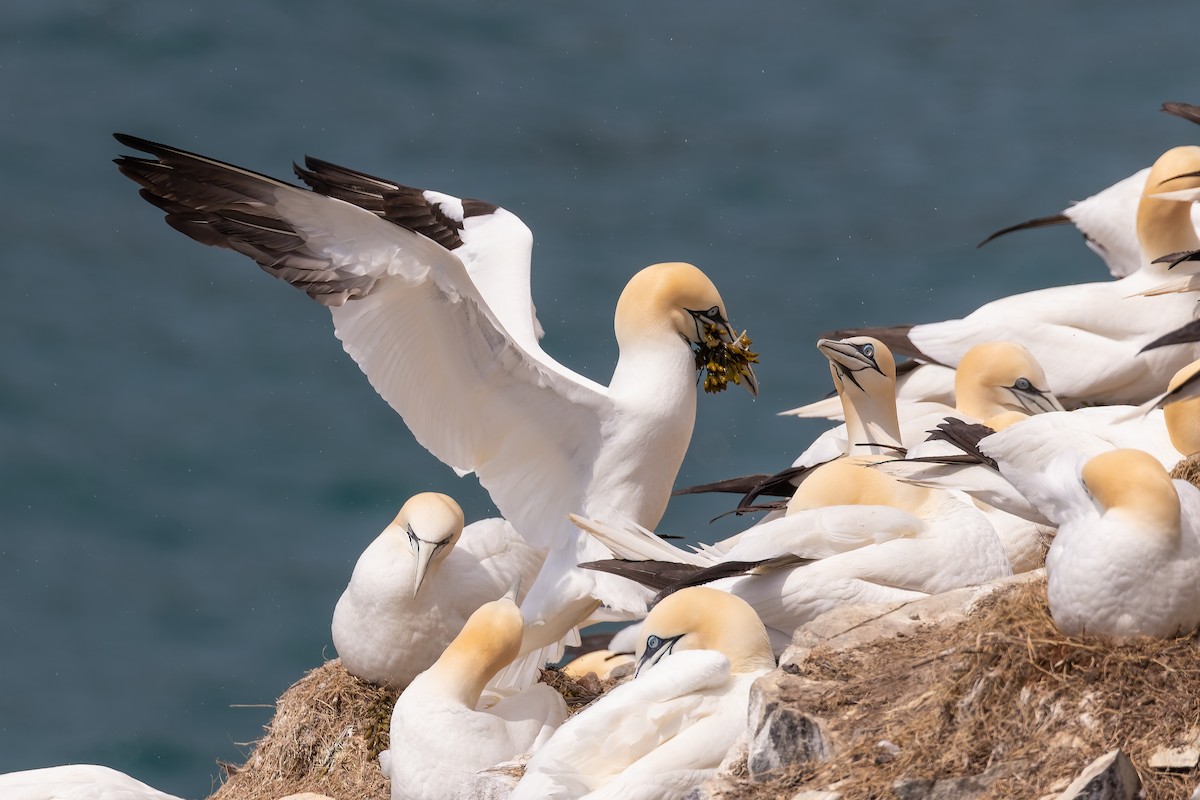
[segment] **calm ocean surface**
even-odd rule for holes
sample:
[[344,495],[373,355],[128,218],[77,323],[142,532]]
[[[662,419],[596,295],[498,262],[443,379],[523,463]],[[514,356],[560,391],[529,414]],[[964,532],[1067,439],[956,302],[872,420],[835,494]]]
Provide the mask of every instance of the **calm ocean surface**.
[[[1102,264],[1068,230],[1033,232],[976,250],[973,244],[999,226],[1058,210],[1152,162],[1166,147],[1200,141],[1200,130],[1157,111],[1162,100],[1200,101],[1194,61],[1197,10],[1181,2],[846,3],[503,3],[443,6],[376,0],[338,6],[306,0],[189,4],[125,0],[12,1],[0,27],[0,171],[6,303],[0,413],[0,772],[71,762],[103,762],[184,797],[205,797],[218,781],[217,759],[239,761],[270,716],[269,704],[303,672],[333,656],[328,619],[358,555],[412,492],[436,488],[456,495],[472,520],[493,512],[484,493],[424,453],[334,340],[327,311],[238,256],[202,247],[169,229],[109,161],[122,150],[109,136],[120,129],[284,176],[305,152],[407,183],[498,202],[521,216],[536,233],[533,288],[549,352],[588,376],[606,382],[615,358],[611,311],[628,276],[650,262],[687,259],[706,269],[762,355],[760,399],[737,392],[705,398],[680,485],[785,466],[823,426],[774,416],[831,389],[826,364],[812,345],[819,332],[839,326],[927,321],[958,316],[995,297],[1041,286],[1106,278]],[[704,538],[728,534],[741,522],[706,523],[726,505],[719,499],[679,498],[662,528]]]

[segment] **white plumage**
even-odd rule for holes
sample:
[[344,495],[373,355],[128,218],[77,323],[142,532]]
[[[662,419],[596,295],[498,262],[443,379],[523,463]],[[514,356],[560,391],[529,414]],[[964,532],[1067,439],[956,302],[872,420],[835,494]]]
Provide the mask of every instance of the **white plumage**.
[[639,672],[634,679],[614,689],[564,724],[527,764],[525,774],[509,800],[564,800],[568,798],[669,800],[683,797],[711,775],[747,724],[748,696],[752,682],[775,666],[763,625],[743,601],[709,588],[684,589],[660,602],[643,623],[637,654]]
[[417,676],[401,694],[393,710],[390,731],[390,750],[381,756],[381,764],[391,779],[393,800],[446,800],[471,797],[469,780],[477,772],[538,749],[567,716],[567,709],[559,693],[544,684],[535,684],[484,709],[477,708],[485,685],[495,673],[519,655],[524,626],[520,611],[511,596],[485,604],[473,613],[460,633],[431,667]]
[[352,674],[369,681],[403,687],[434,662],[462,628],[469,616],[484,603],[501,598],[516,581],[527,586],[533,582],[545,555],[531,547],[503,519],[491,518],[463,527],[463,512],[453,499],[443,494],[423,493],[408,499],[391,524],[367,547],[358,560],[349,583],[335,607],[332,623],[332,639],[345,668]]
[[123,773],[105,766],[82,764],[73,764],[0,774],[0,796],[6,800],[182,800],[176,796],[162,792]]
[[[615,326],[620,355],[608,387],[571,372],[542,351],[528,287],[532,235],[518,217],[493,205],[410,188],[313,159],[297,173],[316,190],[310,191],[204,157],[129,136],[118,139],[157,158],[120,158],[121,171],[145,187],[145,197],[166,211],[169,224],[203,243],[232,248],[331,308],[336,334],[377,391],[401,415],[421,445],[461,473],[475,472],[503,515],[532,546],[550,550],[544,566],[522,604],[532,628],[558,629],[563,619],[578,624],[594,610],[597,598],[621,610],[644,606],[645,595],[634,585],[577,570],[576,563],[601,554],[565,520],[568,512],[625,517],[650,526],[660,519],[692,433],[696,400],[694,349],[715,340],[728,349],[736,338],[716,288],[700,270],[688,264],[658,264],[635,274],[618,301]],[[756,392],[749,367],[729,376]]]
[[1051,614],[1057,626],[1067,635],[1091,634],[1168,637],[1193,633],[1200,623],[1200,490],[1184,480],[1173,480],[1154,458],[1137,450],[1112,450],[1085,461],[1065,457],[1050,467],[1057,491],[1044,500],[1046,514],[1062,520],[1047,557],[1048,597]]
[[[1137,227],[1142,254],[1142,267],[1120,280],[1050,288],[1002,298],[985,305],[961,319],[918,325],[838,331],[835,336],[866,334],[882,339],[898,354],[953,366],[974,343],[1000,339],[1022,343],[1033,353],[1046,372],[1052,391],[1068,405],[1103,403],[1135,404],[1144,401],[1176,370],[1200,356],[1200,346],[1194,343],[1138,353],[1148,343],[1192,320],[1197,309],[1193,298],[1172,294],[1155,297],[1140,296],[1143,292],[1159,287],[1168,276],[1166,265],[1150,263],[1164,254],[1200,249],[1189,203],[1150,196],[1169,189],[1192,189],[1200,184],[1200,179],[1177,177],[1200,169],[1200,146],[1169,149],[1152,167],[1138,208]],[[1200,268],[1191,261],[1175,268],[1184,277]]]

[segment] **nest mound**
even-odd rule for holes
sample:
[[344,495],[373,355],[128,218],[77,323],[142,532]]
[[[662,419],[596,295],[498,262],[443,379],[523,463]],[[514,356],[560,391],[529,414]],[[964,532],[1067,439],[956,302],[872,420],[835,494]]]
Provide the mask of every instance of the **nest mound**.
[[1069,638],[1059,633],[1048,614],[1044,579],[993,593],[963,622],[928,629],[913,637],[880,639],[854,649],[834,652],[813,650],[800,665],[801,685],[795,706],[827,721],[837,744],[833,760],[802,768],[739,796],[774,796],[781,789],[800,786],[825,787],[834,784],[845,798],[890,797],[897,781],[908,779],[934,780],[989,775],[987,797],[1038,797],[1065,786],[1093,759],[1119,746],[1138,768],[1148,798],[1189,798],[1198,781],[1195,771],[1172,773],[1148,770],[1147,759],[1159,748],[1192,744],[1200,733],[1200,648],[1195,637],[1114,641],[1097,637]]
[[228,777],[211,800],[270,800],[305,791],[324,794],[339,800],[387,799],[390,795],[390,781],[381,773],[377,754],[388,747],[391,712],[399,692],[354,677],[335,659],[305,674],[278,699],[275,715],[243,766],[221,764]]
[[[315,792],[340,800],[387,800],[390,796],[390,780],[382,774],[377,755],[389,747],[391,713],[400,691],[379,686],[350,675],[336,658],[308,672],[277,700],[275,715],[243,766],[221,764],[228,778],[209,800],[274,800],[294,793]],[[576,681],[556,669],[543,670],[541,679],[561,694],[573,714],[615,685],[619,681],[600,681],[593,674]]]

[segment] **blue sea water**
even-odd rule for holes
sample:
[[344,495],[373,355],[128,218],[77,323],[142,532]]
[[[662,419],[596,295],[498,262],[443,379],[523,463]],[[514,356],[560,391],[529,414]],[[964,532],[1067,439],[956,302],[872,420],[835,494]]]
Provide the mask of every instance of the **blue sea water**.
[[[738,392],[702,398],[697,430],[679,484],[784,467],[823,426],[774,416],[832,388],[814,338],[832,327],[936,320],[960,315],[995,297],[1042,286],[1106,278],[1102,264],[1069,231],[1041,231],[974,249],[991,229],[1059,209],[1150,163],[1165,148],[1198,140],[1200,130],[1157,111],[1162,100],[1200,101],[1193,63],[1196,10],[1181,2],[835,3],[746,2],[421,4],[379,0],[340,5],[303,0],[191,4],[124,0],[13,1],[0,28],[0,223],[6,303],[0,409],[0,772],[71,762],[103,762],[184,797],[205,797],[219,782],[216,760],[240,761],[285,687],[333,653],[328,618],[357,556],[411,493],[432,488],[455,494],[473,519],[493,512],[485,493],[426,454],[339,348],[325,310],[232,253],[204,248],[171,231],[109,162],[121,150],[109,133],[124,130],[283,176],[305,152],[414,185],[495,201],[520,215],[535,232],[533,292],[552,355],[601,382],[615,361],[611,309],[630,274],[656,260],[692,260],[714,277],[736,325],[748,328],[762,357],[758,401]],[[662,528],[702,539],[726,534],[744,522],[706,523],[726,505],[713,497],[674,500]]]

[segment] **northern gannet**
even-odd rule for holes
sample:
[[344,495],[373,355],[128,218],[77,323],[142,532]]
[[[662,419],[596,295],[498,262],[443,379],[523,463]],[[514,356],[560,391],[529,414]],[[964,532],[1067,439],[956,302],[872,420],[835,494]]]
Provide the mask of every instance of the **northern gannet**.
[[[1074,203],[1059,214],[1034,219],[996,231],[980,242],[979,247],[1001,236],[1016,231],[1072,223],[1082,235],[1088,247],[1102,259],[1114,278],[1124,278],[1142,267],[1143,259],[1136,226],[1137,208],[1151,168],[1147,167],[1091,196]],[[1192,227],[1200,227],[1200,207],[1192,210]]]
[[545,555],[531,547],[503,519],[485,519],[464,528],[464,515],[458,504],[447,495],[429,492],[411,497],[384,531],[367,547],[357,561],[348,585],[337,603],[332,620],[332,639],[344,667],[352,674],[369,681],[402,688],[435,661],[462,628],[469,616],[485,603],[503,596],[517,578],[524,586],[533,583]]
[[796,494],[812,505],[763,522],[714,545],[701,545],[696,553],[682,550],[641,528],[573,517],[574,522],[603,543],[617,561],[592,562],[588,566],[625,576],[657,590],[672,591],[676,586],[703,583],[742,597],[760,614],[777,648],[787,647],[795,628],[829,610],[846,605],[911,600],[1012,574],[1009,559],[986,515],[967,499],[954,493],[911,486],[850,458],[827,463],[802,484]]
[[477,709],[485,686],[492,677],[520,654],[524,624],[513,594],[485,604],[472,614],[461,631],[432,666],[416,677],[400,695],[393,710],[390,731],[390,750],[380,758],[384,772],[390,775],[392,800],[444,800],[469,796],[467,781],[474,773],[537,750],[568,715],[562,696],[545,684],[537,683],[484,709]]
[[662,800],[681,798],[713,774],[731,746],[746,728],[750,685],[776,665],[763,624],[745,602],[726,593],[696,586],[666,597],[647,615],[638,645],[636,677],[609,692],[561,726],[551,739],[531,759],[510,800],[563,800],[567,798],[656,798]]
[[577,569],[576,564],[604,553],[566,521],[567,512],[623,517],[651,527],[660,519],[693,431],[697,370],[706,371],[705,389],[718,391],[731,381],[757,393],[747,340],[734,332],[717,288],[697,267],[678,262],[644,268],[629,281],[616,306],[615,328],[620,354],[608,387],[568,370],[541,350],[528,286],[532,233],[515,215],[491,204],[403,186],[311,158],[295,170],[312,191],[209,158],[126,135],[117,140],[153,156],[117,158],[120,171],[142,186],[142,197],[164,210],[169,224],[198,241],[247,254],[266,271],[298,287],[330,309],[336,334],[377,391],[402,417],[421,445],[462,474],[474,471],[502,514],[533,547],[549,549],[547,561],[522,603],[531,631],[557,629],[562,619],[584,620],[600,600],[620,610],[644,606],[646,595],[633,584]]
[[162,792],[123,773],[105,766],[85,764],[73,764],[0,774],[0,796],[7,800],[182,800],[176,796]]
[[[1150,263],[1164,254],[1200,249],[1188,202],[1152,197],[1161,191],[1200,188],[1200,178],[1177,177],[1200,169],[1200,146],[1177,147],[1164,153],[1152,167],[1138,207],[1137,228],[1143,256],[1142,268],[1116,281],[1055,287],[1011,296],[988,303],[961,319],[934,323],[840,331],[830,336],[871,335],[886,342],[896,353],[941,364],[956,365],[969,347],[982,341],[1002,339],[1021,343],[1030,349],[1044,369],[1055,394],[1067,404],[1102,403],[1141,403],[1178,368],[1200,356],[1200,345],[1166,348],[1138,355],[1143,346],[1195,317],[1195,301],[1181,296],[1143,297],[1138,294],[1161,285],[1167,275],[1167,265]],[[1176,268],[1186,275],[1200,268],[1200,264],[1189,263]]]
[[1137,450],[1121,449],[1094,456],[1080,466],[1077,461],[1065,458],[1051,467],[1060,487],[1047,512],[1060,518],[1061,524],[1047,556],[1048,598],[1051,616],[1065,635],[1153,636],[1162,638],[1190,634],[1200,625],[1200,534],[1200,490],[1184,480],[1172,480],[1156,458]]

